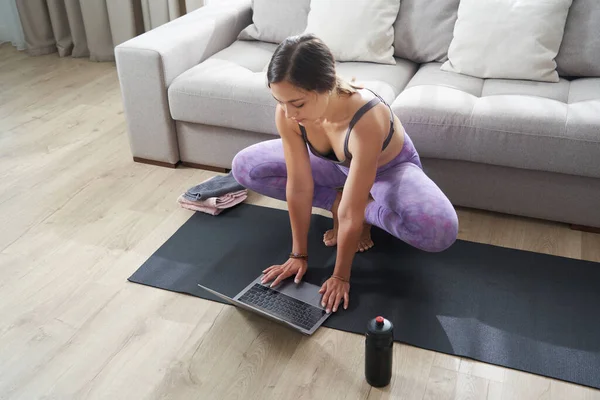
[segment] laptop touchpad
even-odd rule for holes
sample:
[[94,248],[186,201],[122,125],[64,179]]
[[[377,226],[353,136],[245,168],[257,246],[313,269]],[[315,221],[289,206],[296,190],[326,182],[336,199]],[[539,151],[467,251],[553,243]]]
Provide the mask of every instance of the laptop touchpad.
[[320,301],[322,296],[319,292],[320,287],[309,283],[303,282],[299,284],[294,283],[292,279],[281,283],[274,289],[280,292],[289,296],[305,302],[310,304],[316,307],[321,308]]

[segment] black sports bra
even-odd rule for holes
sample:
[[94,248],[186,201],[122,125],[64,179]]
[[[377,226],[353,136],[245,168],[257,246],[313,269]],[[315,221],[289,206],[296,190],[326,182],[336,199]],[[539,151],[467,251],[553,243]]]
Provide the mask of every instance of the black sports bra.
[[389,144],[394,134],[394,115],[390,107],[380,96],[370,89],[366,88],[376,96],[359,109],[352,118],[347,131],[344,144],[344,152],[346,159],[340,162],[333,151],[326,155],[319,153],[308,140],[305,127],[299,124],[303,139],[307,143],[310,150],[314,155],[321,158],[349,168],[352,157],[348,149],[348,145],[351,131],[360,118],[368,111],[376,105],[381,102],[387,105],[390,111],[390,129],[382,148],[382,152]]

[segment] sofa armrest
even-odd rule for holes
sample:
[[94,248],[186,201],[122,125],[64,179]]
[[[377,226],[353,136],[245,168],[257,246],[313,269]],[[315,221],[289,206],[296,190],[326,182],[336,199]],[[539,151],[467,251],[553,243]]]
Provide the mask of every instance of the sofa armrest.
[[171,164],[175,164],[180,161],[175,126],[169,108],[167,90],[172,81],[181,74],[234,42],[241,30],[252,23],[252,16],[250,0],[217,2],[201,8],[125,42],[115,48],[116,65],[121,88],[125,116],[127,121],[130,146],[133,157]]

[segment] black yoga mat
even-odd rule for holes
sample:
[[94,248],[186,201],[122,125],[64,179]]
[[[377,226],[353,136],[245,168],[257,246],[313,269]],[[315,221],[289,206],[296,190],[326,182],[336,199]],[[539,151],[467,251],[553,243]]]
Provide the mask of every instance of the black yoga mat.
[[[414,248],[374,227],[372,233],[375,246],[367,252],[356,255],[352,271],[349,309],[338,311],[326,321],[325,326],[364,335],[368,319],[382,314],[393,322],[395,340],[426,349],[464,357],[600,389],[600,264],[458,240],[450,249],[440,253],[428,253]],[[268,266],[286,261],[292,243],[287,211],[242,204],[215,216],[197,212],[130,277],[129,281],[218,301],[222,301],[196,286],[200,283],[233,297]],[[323,246],[322,235],[331,225],[331,219],[313,214],[309,236],[310,263],[305,280],[320,286],[330,275],[334,267],[335,249]]]

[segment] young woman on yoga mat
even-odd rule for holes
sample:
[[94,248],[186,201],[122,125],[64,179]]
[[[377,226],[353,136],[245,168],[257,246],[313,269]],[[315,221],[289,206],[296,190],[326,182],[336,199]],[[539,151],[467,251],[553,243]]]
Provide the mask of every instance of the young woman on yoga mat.
[[407,134],[387,103],[374,92],[349,84],[336,75],[334,58],[326,45],[314,35],[306,34],[288,38],[277,47],[268,67],[267,78],[272,95],[277,100],[276,123],[281,139],[264,141],[240,151],[233,160],[232,174],[240,184],[261,194],[287,201],[293,238],[292,252],[285,264],[272,266],[264,271],[263,284],[274,280],[272,286],[293,275],[297,284],[307,271],[307,240],[312,206],[333,212],[333,229],[325,232],[323,240],[326,246],[338,246],[334,274],[321,286],[322,302],[327,312],[336,311],[341,301],[348,307],[351,267],[356,251],[364,251],[373,246],[370,234],[371,225],[375,225],[407,243],[425,251],[438,252],[448,248],[456,239],[458,231],[458,218],[453,206],[437,185],[423,172],[419,156]]

